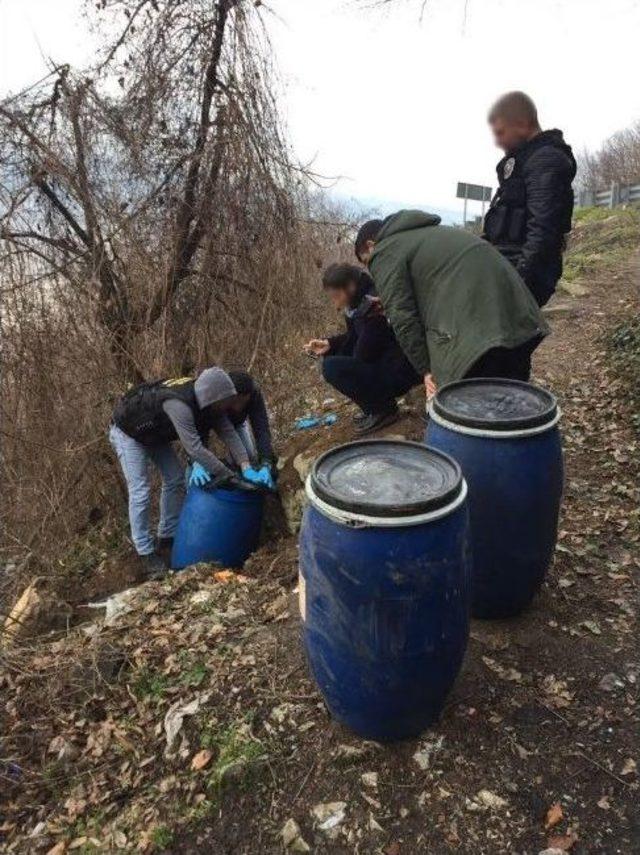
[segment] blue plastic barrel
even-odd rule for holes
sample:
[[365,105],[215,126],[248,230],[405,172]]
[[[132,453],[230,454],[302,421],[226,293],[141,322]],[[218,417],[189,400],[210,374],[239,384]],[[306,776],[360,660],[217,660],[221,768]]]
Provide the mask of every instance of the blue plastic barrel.
[[201,562],[216,563],[229,568],[240,568],[258,545],[263,515],[264,495],[260,492],[221,489],[209,490],[193,486],[188,490],[175,534],[171,565],[176,570]]
[[384,742],[412,737],[437,720],[462,662],[468,639],[470,596],[466,487],[457,464],[447,456],[416,443],[382,440],[354,442],[331,450],[317,460],[306,484],[308,503],[303,518],[300,541],[300,602],[304,643],[311,670],[332,716],[362,737]]
[[450,384],[440,390],[430,405],[426,444],[448,453],[459,463],[468,485],[473,563],[472,585],[473,593],[472,614],[479,618],[504,618],[517,615],[529,606],[542,584],[554,552],[562,491],[563,473],[561,438],[557,424],[560,416],[555,398],[547,391],[526,383],[500,379],[469,379]]

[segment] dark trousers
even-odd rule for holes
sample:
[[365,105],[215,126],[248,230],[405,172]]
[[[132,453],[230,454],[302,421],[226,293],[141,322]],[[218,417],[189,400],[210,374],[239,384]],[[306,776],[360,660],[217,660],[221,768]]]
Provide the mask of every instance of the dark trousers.
[[353,357],[343,356],[328,356],[323,359],[322,366],[323,377],[331,386],[357,404],[366,414],[381,413],[394,407],[396,399],[402,396],[420,381],[417,375],[384,363],[367,363]]
[[488,351],[474,363],[465,376],[467,378],[501,378],[517,380],[528,382],[531,374],[531,358],[533,352],[542,339],[536,338],[512,349],[501,347],[493,348]]

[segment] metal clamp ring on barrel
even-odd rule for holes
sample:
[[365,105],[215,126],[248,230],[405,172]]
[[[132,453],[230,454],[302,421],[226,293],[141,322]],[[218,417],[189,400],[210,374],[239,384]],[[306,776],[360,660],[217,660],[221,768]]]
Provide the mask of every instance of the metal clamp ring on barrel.
[[449,421],[434,411],[433,402],[427,404],[427,413],[429,418],[442,427],[457,433],[485,438],[498,439],[505,439],[522,438],[532,436],[543,433],[551,429],[557,425],[561,417],[561,409],[558,407],[554,416],[550,421],[542,425],[538,425],[534,427],[514,430],[491,430],[487,428],[476,428],[455,423]]
[[437,520],[450,514],[463,504],[467,496],[467,482],[462,478],[460,493],[447,505],[429,512],[411,516],[389,517],[378,517],[366,515],[333,507],[318,497],[311,486],[311,476],[309,475],[305,482],[305,493],[312,505],[320,512],[334,521],[352,527],[403,527],[417,525]]

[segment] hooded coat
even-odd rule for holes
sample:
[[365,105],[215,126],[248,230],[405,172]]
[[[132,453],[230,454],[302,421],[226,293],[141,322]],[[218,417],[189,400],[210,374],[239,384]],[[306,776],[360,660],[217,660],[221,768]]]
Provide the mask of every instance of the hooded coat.
[[576,174],[576,163],[571,147],[566,144],[560,130],[543,131],[504,157],[497,166],[499,187],[485,218],[484,237],[511,261],[532,291],[539,305],[545,304],[553,292],[562,272],[562,256],[566,234],[571,231],[574,200],[572,184]]
[[463,378],[474,363],[489,350],[496,347],[514,348],[529,341],[540,340],[550,332],[533,297],[512,265],[488,243],[464,230],[440,225],[440,217],[418,211],[404,210],[388,218],[379,232],[369,266],[379,296],[401,347],[420,376],[432,373],[438,386]]

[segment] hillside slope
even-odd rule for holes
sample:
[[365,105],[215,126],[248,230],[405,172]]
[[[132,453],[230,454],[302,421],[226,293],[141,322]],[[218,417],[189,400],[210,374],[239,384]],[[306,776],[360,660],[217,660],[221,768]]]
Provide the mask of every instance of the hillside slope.
[[[640,675],[635,607],[640,556],[638,437],[634,425],[627,362],[620,362],[620,331],[638,311],[640,220],[637,212],[583,212],[567,260],[568,291],[558,296],[550,313],[553,332],[535,357],[535,380],[560,396],[567,468],[565,501],[555,565],[533,609],[519,620],[498,623],[474,622],[467,660],[438,726],[418,740],[388,747],[365,743],[331,721],[308,674],[298,637],[296,537],[288,534],[263,546],[239,576],[200,566],[164,582],[140,586],[108,623],[95,617],[71,630],[3,651],[0,662],[3,803],[0,807],[2,851],[64,853],[139,851],[251,855],[284,852],[412,854],[453,852],[474,855],[521,852],[628,853],[638,844],[638,682]],[[350,434],[346,409],[339,405],[339,426],[289,438],[283,445],[283,490],[294,507],[301,474],[314,454]],[[392,434],[420,437],[422,403],[418,398]]]

